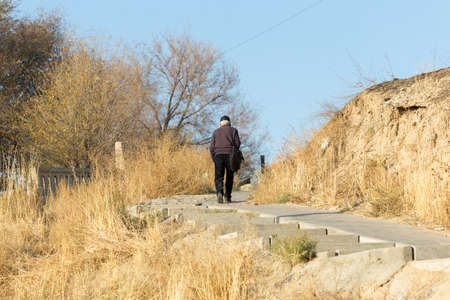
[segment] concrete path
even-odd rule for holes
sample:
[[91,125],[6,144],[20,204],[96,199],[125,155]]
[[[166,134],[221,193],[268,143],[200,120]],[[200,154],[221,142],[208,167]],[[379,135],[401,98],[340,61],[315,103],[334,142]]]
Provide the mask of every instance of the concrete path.
[[379,248],[403,248],[413,260],[420,260],[450,258],[450,236],[405,225],[378,219],[357,216],[336,212],[315,209],[303,206],[282,204],[276,205],[254,205],[248,204],[249,192],[235,191],[233,195],[233,202],[229,204],[217,204],[216,198],[209,195],[183,195],[166,198],[154,199],[126,208],[131,217],[142,218],[149,214],[163,218],[163,222],[178,222],[182,220],[205,229],[210,227],[217,235],[234,236],[241,234],[245,237],[248,232],[254,232],[258,236],[261,246],[270,248],[274,242],[284,237],[292,237],[305,235],[316,242],[315,252],[329,256],[344,255]]
[[421,229],[412,226],[400,224],[373,218],[369,218],[351,215],[340,212],[333,212],[325,210],[320,210],[298,205],[290,205],[286,204],[274,205],[250,205],[245,202],[248,200],[249,192],[235,191],[233,194],[233,203],[218,205],[214,199],[209,199],[204,203],[211,208],[231,208],[236,209],[240,212],[254,212],[266,217],[273,217],[276,223],[281,223],[298,222],[306,228],[310,225],[313,227],[325,227],[329,230],[335,230],[359,235],[361,238],[361,242],[379,241],[380,242],[394,242],[398,245],[410,245],[418,248],[423,247],[436,247],[445,252],[448,250],[448,257],[450,257],[450,236]]

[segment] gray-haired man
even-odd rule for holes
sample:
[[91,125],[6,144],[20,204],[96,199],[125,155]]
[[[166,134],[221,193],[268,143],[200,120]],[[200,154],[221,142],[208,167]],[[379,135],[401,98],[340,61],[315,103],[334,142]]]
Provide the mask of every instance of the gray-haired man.
[[[230,156],[232,152],[232,147],[234,146],[239,149],[240,145],[240,138],[237,129],[231,126],[230,118],[225,115],[220,118],[220,127],[214,131],[211,141],[210,148],[211,155],[215,165],[215,183],[218,203],[223,203],[224,194],[226,202],[231,203],[231,196],[233,185],[233,179],[234,175],[230,165]],[[224,177],[226,171],[225,194],[224,193]]]

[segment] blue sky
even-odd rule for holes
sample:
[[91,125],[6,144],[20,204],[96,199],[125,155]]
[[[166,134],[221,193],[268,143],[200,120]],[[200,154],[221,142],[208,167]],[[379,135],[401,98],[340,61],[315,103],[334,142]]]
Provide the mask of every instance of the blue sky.
[[[372,1],[350,0],[325,0],[312,9],[267,33],[257,39],[226,53],[227,60],[239,68],[242,93],[245,99],[259,108],[262,126],[267,128],[272,139],[265,151],[273,155],[291,130],[311,127],[311,117],[321,109],[321,103],[334,102],[342,105],[355,90],[350,87],[360,79],[355,62],[359,65],[364,75],[381,79],[392,73],[400,79],[422,72],[450,66],[450,0],[382,0]],[[49,0],[23,0],[18,8],[21,15],[34,16],[41,7],[46,11],[56,9],[61,11],[69,27],[82,37],[99,35],[132,44],[151,42],[153,36],[166,32],[188,33],[195,39],[208,41],[221,50],[226,50],[316,2],[308,0],[268,1],[217,0],[161,1],[69,0],[65,1]]]

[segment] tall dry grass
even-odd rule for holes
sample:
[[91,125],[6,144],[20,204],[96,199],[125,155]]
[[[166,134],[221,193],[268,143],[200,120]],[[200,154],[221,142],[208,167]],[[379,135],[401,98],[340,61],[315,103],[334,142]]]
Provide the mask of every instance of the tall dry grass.
[[[70,188],[62,186],[56,194],[51,196],[43,202],[33,193],[28,192],[22,187],[11,188],[0,196],[0,297],[6,299],[264,299],[274,297],[279,291],[277,284],[286,278],[286,272],[280,272],[280,264],[275,257],[264,254],[256,245],[235,240],[220,240],[212,233],[181,224],[160,224],[149,221],[145,227],[134,228],[124,212],[128,203],[136,203],[149,198],[181,193],[198,193],[208,191],[212,188],[211,163],[209,155],[206,151],[183,146],[177,146],[167,141],[162,141],[151,151],[142,151],[127,161],[127,169],[123,172],[98,169],[92,182]],[[271,289],[267,284],[270,277]]]
[[448,149],[437,149],[431,153],[426,149],[420,149],[421,145],[417,145],[418,150],[423,152],[420,160],[411,162],[407,167],[400,168],[389,164],[384,156],[364,155],[352,158],[344,155],[345,151],[343,142],[346,126],[336,119],[316,133],[310,141],[301,145],[296,145],[294,141],[288,151],[284,152],[277,160],[266,169],[254,193],[255,202],[264,203],[283,203],[287,202],[316,204],[328,206],[338,206],[344,208],[351,208],[361,204],[367,204],[370,213],[375,216],[409,216],[422,223],[450,228],[450,197],[448,185],[448,174],[444,174],[445,178],[440,178],[441,174],[436,174],[436,162],[445,162],[448,158]]
[[180,194],[200,194],[211,193],[215,191],[214,184],[214,166],[208,150],[187,145],[180,145],[168,139],[163,139],[156,142],[151,149],[146,148],[138,149],[125,164],[125,169],[120,179],[125,183],[121,185],[126,188],[126,193],[132,196],[132,201],[136,201],[136,197],[154,198],[164,196]]

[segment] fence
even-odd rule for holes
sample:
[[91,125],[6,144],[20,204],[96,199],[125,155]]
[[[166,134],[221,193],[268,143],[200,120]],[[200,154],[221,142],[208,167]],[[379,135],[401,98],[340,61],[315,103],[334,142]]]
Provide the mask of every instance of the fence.
[[[70,186],[79,183],[91,181],[91,169],[85,168],[64,168],[46,167],[40,166],[37,173],[38,179],[38,190],[41,195],[46,196],[50,194],[50,192],[55,193],[60,183],[64,182],[66,184]],[[116,142],[115,147],[115,156],[116,168],[120,170],[124,170],[123,147],[122,142]],[[260,158],[261,162],[261,172],[264,173],[265,167],[265,156],[262,154]],[[250,183],[250,175],[248,178],[244,178],[241,182],[241,184]]]
[[43,167],[42,166],[38,168],[37,176],[38,174],[38,189],[40,194],[45,196],[50,194],[50,192],[55,193],[57,188],[59,184],[64,183],[70,186],[76,184],[76,183],[87,182],[91,179],[91,170],[86,168],[65,168]]

